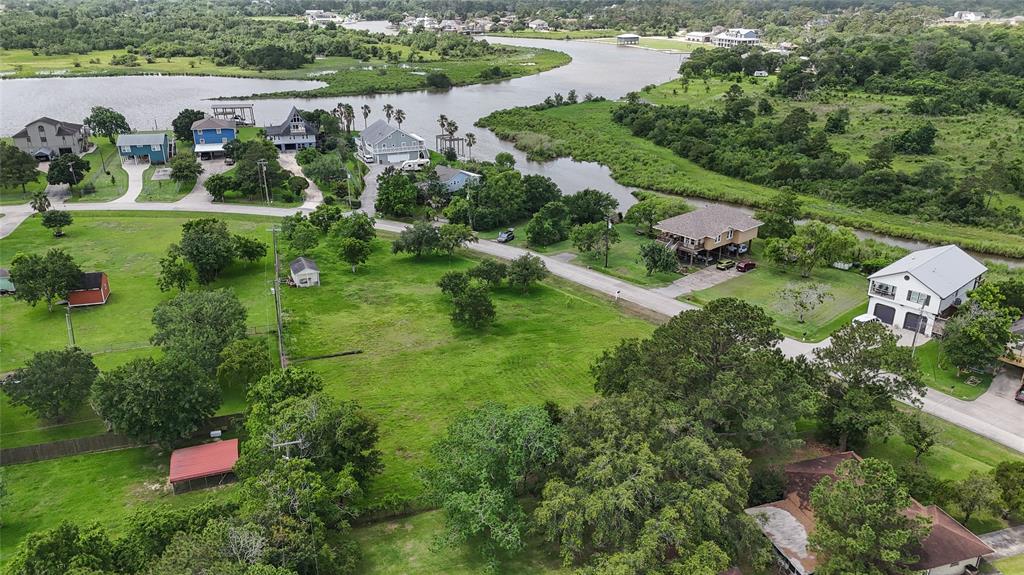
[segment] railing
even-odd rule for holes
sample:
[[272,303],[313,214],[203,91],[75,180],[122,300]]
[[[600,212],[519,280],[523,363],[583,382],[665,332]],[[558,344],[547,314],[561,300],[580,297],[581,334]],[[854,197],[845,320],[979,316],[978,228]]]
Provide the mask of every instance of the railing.
[[877,296],[892,300],[895,300],[895,290],[887,290],[879,289],[873,285],[870,289],[870,293]]
[[366,147],[372,154],[382,154],[399,153],[417,151],[424,151],[427,147],[423,144],[416,145],[410,145],[382,148],[379,149],[373,146],[367,145]]

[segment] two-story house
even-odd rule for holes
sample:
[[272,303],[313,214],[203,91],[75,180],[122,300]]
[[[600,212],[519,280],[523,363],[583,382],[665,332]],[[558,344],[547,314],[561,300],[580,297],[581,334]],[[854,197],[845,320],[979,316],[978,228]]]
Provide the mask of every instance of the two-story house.
[[917,331],[928,336],[940,334],[944,321],[961,305],[967,301],[967,293],[979,285],[987,268],[954,244],[914,252],[870,275],[868,288],[869,302],[868,312],[886,324]]
[[694,259],[705,261],[731,253],[744,253],[748,251],[752,240],[757,237],[758,229],[763,223],[742,210],[724,205],[711,205],[658,222],[653,228],[659,232],[659,241],[693,263]]
[[430,157],[424,140],[417,135],[405,131],[382,120],[378,120],[360,133],[358,144],[361,156],[368,162],[375,162],[383,164],[403,162],[407,160],[424,159]]
[[28,124],[24,128],[13,135],[13,143],[18,149],[27,153],[41,161],[48,161],[62,154],[70,153],[82,154],[88,151],[89,145],[89,130],[84,125],[56,120],[48,117],[42,117]]
[[299,150],[316,146],[318,130],[316,126],[303,118],[298,109],[293,107],[290,111],[286,120],[281,124],[264,128],[267,138],[281,151]]
[[208,117],[192,123],[191,129],[193,137],[194,152],[204,157],[213,157],[224,153],[224,146],[237,138],[237,122],[232,119],[224,119],[213,117]]
[[140,161],[155,164],[166,164],[174,154],[173,142],[169,137],[167,132],[143,132],[137,133],[119,134],[116,143],[122,161],[131,160],[136,163]]

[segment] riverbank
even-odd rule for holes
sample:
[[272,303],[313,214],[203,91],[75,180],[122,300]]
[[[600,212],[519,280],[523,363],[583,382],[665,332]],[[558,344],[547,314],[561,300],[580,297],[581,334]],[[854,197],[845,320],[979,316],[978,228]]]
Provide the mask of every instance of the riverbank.
[[417,62],[405,62],[410,48],[396,44],[387,46],[400,55],[401,62],[396,63],[378,59],[363,60],[339,56],[322,57],[297,69],[263,70],[217,65],[210,58],[202,57],[139,58],[134,66],[117,66],[109,63],[113,56],[124,53],[120,50],[97,51],[81,54],[45,56],[32,54],[30,50],[0,50],[0,79],[142,76],[211,76],[276,80],[310,80],[322,82],[322,86],[313,89],[224,96],[233,99],[249,97],[267,98],[348,96],[413,91],[428,88],[427,78],[430,73],[441,73],[448,77],[453,87],[504,80],[536,74],[569,64],[572,58],[564,53],[546,49],[503,46],[500,53],[469,59],[444,59],[430,52],[417,52]]
[[[550,144],[547,150],[523,150],[521,141],[516,147],[539,159],[546,157],[553,151],[558,156],[571,156],[574,160],[596,162],[608,166],[614,179],[622,185],[677,195],[696,197],[762,208],[776,195],[776,190],[715,173],[647,140],[633,136],[628,129],[612,121],[610,112],[617,104],[613,102],[592,102],[537,111],[525,108],[498,111],[480,119],[476,125],[490,129],[501,139],[516,142],[529,134],[542,134]],[[964,248],[984,253],[1014,257],[1024,257],[1024,238],[993,229],[963,226],[940,222],[918,220],[912,217],[853,207],[831,202],[815,196],[801,196],[805,217],[898,237],[939,244],[956,243]]]

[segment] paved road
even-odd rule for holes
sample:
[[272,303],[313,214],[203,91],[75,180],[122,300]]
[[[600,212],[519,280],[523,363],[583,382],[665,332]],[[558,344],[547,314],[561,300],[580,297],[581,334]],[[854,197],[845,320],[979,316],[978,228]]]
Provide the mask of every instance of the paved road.
[[[996,377],[991,390],[973,402],[964,402],[931,389],[922,400],[924,411],[1024,453],[1024,406],[1016,404],[1008,394],[1015,380],[1011,374]],[[612,298],[617,298],[667,317],[696,307],[662,294],[583,267],[536,253],[542,259],[552,274]],[[194,192],[178,202],[129,202],[123,197],[111,202],[67,204],[65,208],[74,211],[103,210],[209,212],[233,213],[270,216],[285,216],[295,212],[295,208],[276,208],[263,206],[213,203],[205,190],[201,193]],[[513,259],[529,252],[523,249],[485,240],[469,245],[469,249],[503,259]],[[31,215],[31,209],[26,205],[0,207],[5,214],[0,220],[0,239],[9,234],[26,218]],[[809,343],[787,338],[779,346],[787,356],[810,355],[814,349],[828,345],[828,340],[817,343]],[[399,233],[407,224],[378,219],[377,229]],[[376,184],[373,168],[367,179],[367,191]],[[901,344],[910,345],[909,334],[902,334]],[[307,212],[313,209],[307,201],[300,209]],[[372,210],[372,203],[365,194],[363,200]]]

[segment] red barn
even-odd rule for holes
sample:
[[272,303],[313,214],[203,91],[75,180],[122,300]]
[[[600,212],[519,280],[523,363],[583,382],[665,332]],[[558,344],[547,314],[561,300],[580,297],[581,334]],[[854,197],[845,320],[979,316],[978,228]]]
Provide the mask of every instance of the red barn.
[[238,439],[229,439],[175,450],[171,453],[169,479],[175,494],[187,491],[229,483],[234,480],[233,467],[238,458]]
[[110,290],[107,275],[103,272],[82,273],[78,288],[69,292],[68,297],[68,304],[72,307],[99,305],[105,304],[110,294]]

